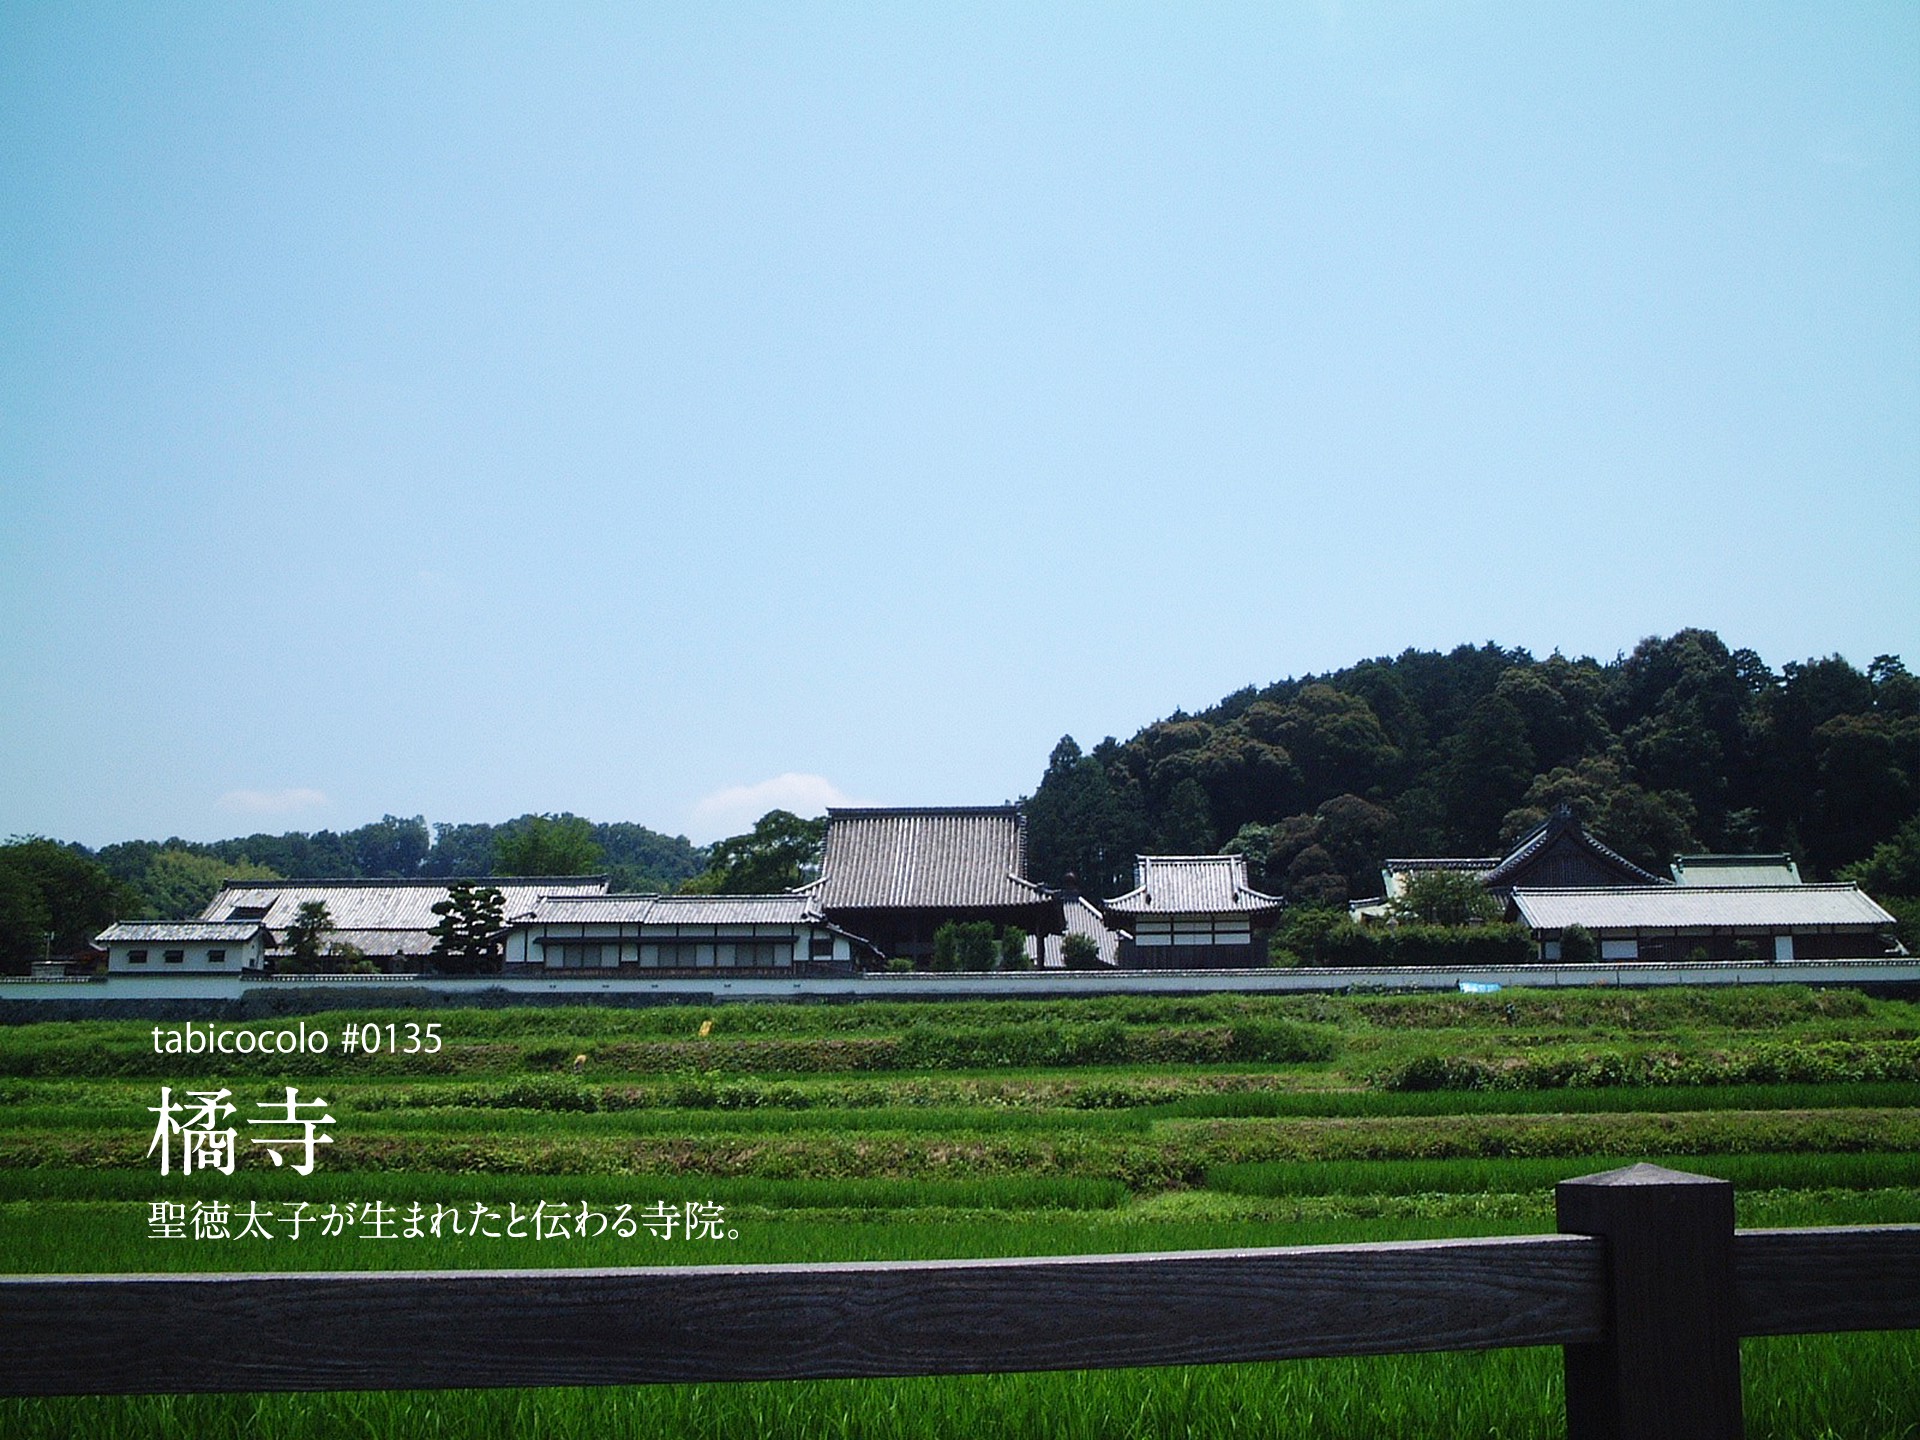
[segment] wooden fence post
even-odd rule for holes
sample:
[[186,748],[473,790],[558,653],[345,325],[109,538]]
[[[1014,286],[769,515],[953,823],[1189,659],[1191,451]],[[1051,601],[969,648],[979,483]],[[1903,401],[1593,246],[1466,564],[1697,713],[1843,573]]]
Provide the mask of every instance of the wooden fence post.
[[1739,1440],[1743,1433],[1740,1363],[1733,1272],[1734,1188],[1726,1181],[1641,1164],[1562,1182],[1555,1188],[1559,1231],[1599,1236],[1607,1242],[1606,1335],[1599,1343],[1564,1346],[1569,1440]]

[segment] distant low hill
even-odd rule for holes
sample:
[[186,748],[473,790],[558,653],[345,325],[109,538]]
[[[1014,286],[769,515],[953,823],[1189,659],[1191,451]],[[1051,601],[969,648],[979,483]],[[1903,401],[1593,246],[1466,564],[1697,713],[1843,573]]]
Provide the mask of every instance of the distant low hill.
[[199,912],[223,878],[297,877],[334,879],[495,874],[498,843],[544,821],[559,821],[588,835],[596,852],[582,851],[582,863],[610,875],[615,889],[669,891],[705,868],[706,851],[681,836],[670,837],[631,822],[596,823],[572,816],[546,817],[528,815],[500,823],[429,824],[424,817],[388,817],[348,831],[264,833],[211,842],[137,840],[108,845],[90,855],[118,882],[139,895],[144,910],[155,918],[182,918]]
[[1692,629],[1646,640],[1608,663],[1485,645],[1367,660],[1338,671],[1245,688],[1199,714],[1173,713],[1122,742],[1108,737],[1088,751],[1064,737],[1027,804],[1031,873],[1057,885],[1072,872],[1088,894],[1114,895],[1129,887],[1134,854],[1244,851],[1260,886],[1297,902],[1337,903],[1378,893],[1380,860],[1390,855],[1492,855],[1563,803],[1609,846],[1661,873],[1676,852],[1791,851],[1811,879],[1863,860],[1920,814],[1920,682],[1895,655],[1876,656],[1863,670],[1837,655],[1772,668],[1750,649],[1730,649],[1714,632]]

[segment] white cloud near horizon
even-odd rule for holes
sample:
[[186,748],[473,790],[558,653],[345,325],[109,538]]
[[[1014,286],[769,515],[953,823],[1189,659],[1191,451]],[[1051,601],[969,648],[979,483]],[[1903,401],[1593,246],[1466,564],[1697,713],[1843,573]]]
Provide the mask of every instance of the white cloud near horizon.
[[292,813],[322,807],[329,803],[325,792],[312,788],[294,787],[278,790],[239,789],[225,792],[217,802],[221,809],[231,812],[263,815]]
[[804,817],[818,816],[829,807],[860,804],[823,776],[788,772],[754,784],[727,787],[704,796],[691,806],[690,817],[698,844],[751,830],[753,823],[770,810],[784,809]]

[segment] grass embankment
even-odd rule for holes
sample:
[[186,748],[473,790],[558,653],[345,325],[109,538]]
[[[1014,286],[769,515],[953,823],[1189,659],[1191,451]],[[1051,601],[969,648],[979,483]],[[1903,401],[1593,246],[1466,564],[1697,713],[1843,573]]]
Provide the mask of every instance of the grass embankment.
[[[151,1022],[34,1025],[0,1031],[0,1269],[27,1271],[601,1265],[914,1258],[1252,1246],[1550,1230],[1553,1181],[1613,1164],[1652,1158],[1734,1180],[1743,1225],[1920,1221],[1920,1007],[1843,992],[1767,989],[1651,993],[1517,992],[1485,997],[1266,997],[435,1013],[447,1042],[440,1053],[206,1059],[153,1054]],[[1557,1433],[1558,1356],[1515,1353],[1181,1370],[634,1390],[64,1401],[0,1406],[0,1434],[378,1434],[1214,1435],[1292,1428],[1333,1435]],[[735,1240],[632,1238],[370,1240],[354,1234],[192,1241],[149,1238],[150,1205],[163,1197],[191,1206],[617,1206],[696,1200],[723,1203]],[[1749,1430],[1754,1435],[1920,1435],[1920,1340],[1859,1335],[1748,1343]],[[334,1139],[311,1178],[271,1169],[244,1145],[237,1173],[160,1176],[146,1152],[160,1088],[227,1087],[244,1107],[297,1087],[328,1099]],[[309,1027],[401,1019],[386,1011],[301,1017]]]

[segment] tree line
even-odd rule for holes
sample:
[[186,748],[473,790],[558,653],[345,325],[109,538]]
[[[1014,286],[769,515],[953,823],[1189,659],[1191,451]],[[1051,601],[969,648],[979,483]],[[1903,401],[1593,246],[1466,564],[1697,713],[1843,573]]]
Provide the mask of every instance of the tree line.
[[[1753,650],[1731,649],[1712,631],[1691,629],[1644,641],[1610,662],[1483,645],[1370,659],[1337,671],[1246,688],[1195,715],[1177,712],[1122,741],[1109,737],[1086,752],[1069,736],[1058,743],[1026,808],[1031,872],[1037,880],[1107,897],[1130,888],[1135,854],[1243,852],[1255,885],[1297,904],[1332,906],[1379,894],[1381,861],[1395,855],[1496,855],[1563,803],[1605,844],[1659,874],[1677,853],[1789,851],[1808,879],[1830,878],[1867,863],[1882,846],[1920,843],[1920,682],[1895,655],[1878,656],[1863,670],[1838,655],[1770,668]],[[1890,851],[1876,874],[1904,874]]]
[[97,932],[119,919],[181,920],[198,916],[227,880],[488,877],[606,873],[614,890],[673,892],[707,869],[707,850],[632,822],[597,823],[569,814],[527,815],[499,824],[428,824],[424,817],[387,817],[346,831],[263,833],[212,842],[141,840],[113,843],[97,850],[38,837],[19,837],[0,847],[0,969],[21,972],[34,958],[79,954]]
[[[1863,670],[1838,655],[1770,668],[1753,650],[1731,649],[1711,630],[1649,638],[1609,663],[1484,645],[1369,659],[1341,670],[1245,688],[1193,716],[1177,711],[1122,742],[1109,736],[1089,751],[1063,737],[1025,806],[1032,877],[1101,898],[1127,890],[1136,854],[1245,853],[1254,884],[1301,907],[1334,907],[1378,893],[1381,862],[1391,855],[1495,855],[1562,803],[1609,846],[1657,873],[1679,852],[1788,851],[1808,878],[1853,877],[1915,929],[1920,919],[1920,682],[1895,655],[1878,656]],[[773,811],[746,833],[704,849],[633,823],[596,823],[574,815],[525,815],[501,824],[441,824],[390,815],[354,830],[258,834],[214,842],[126,841],[97,850],[31,837],[0,846],[0,966],[19,971],[34,956],[72,954],[115,918],[191,918],[228,878],[491,877],[607,873],[616,891],[778,893],[815,875],[824,823]]]

